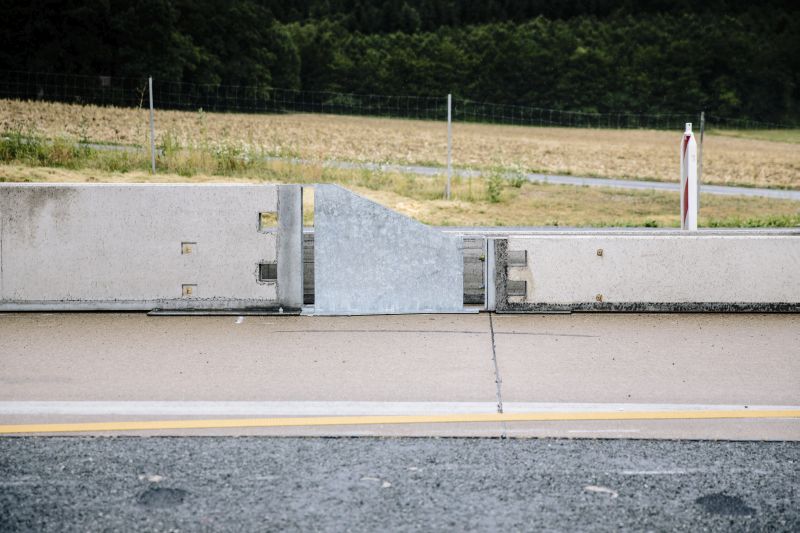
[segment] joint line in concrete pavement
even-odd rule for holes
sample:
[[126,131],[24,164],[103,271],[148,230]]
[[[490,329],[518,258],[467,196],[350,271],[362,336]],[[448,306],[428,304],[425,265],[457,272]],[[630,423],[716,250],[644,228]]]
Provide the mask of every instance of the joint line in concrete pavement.
[[503,406],[501,388],[502,381],[500,376],[498,363],[496,353],[495,335],[493,325],[492,312],[488,313],[489,317],[492,349],[492,357],[495,376],[497,403],[497,412],[503,414]]

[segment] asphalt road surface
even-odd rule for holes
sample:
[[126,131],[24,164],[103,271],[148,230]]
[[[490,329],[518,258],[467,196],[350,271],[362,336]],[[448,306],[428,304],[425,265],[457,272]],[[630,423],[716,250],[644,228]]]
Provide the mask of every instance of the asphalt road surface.
[[127,438],[0,438],[0,531],[278,531],[614,531],[625,530],[648,531],[800,531],[800,446],[796,443],[698,442],[631,440],[306,438]]

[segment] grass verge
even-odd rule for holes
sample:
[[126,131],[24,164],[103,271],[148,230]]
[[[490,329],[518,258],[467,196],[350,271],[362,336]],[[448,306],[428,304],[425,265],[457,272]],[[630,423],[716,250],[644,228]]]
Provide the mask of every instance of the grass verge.
[[[452,185],[453,200],[443,200],[444,178],[377,172],[340,170],[292,165],[280,162],[269,162],[227,174],[197,173],[190,176],[167,171],[154,176],[142,168],[124,172],[94,167],[75,168],[25,165],[18,162],[0,165],[0,181],[7,182],[209,183],[214,182],[255,183],[337,183],[387,207],[428,224],[447,226],[560,226],[591,227],[678,227],[678,193],[628,191],[619,189],[523,183],[518,186],[505,181],[499,191],[490,191],[490,183],[483,179],[455,179]],[[800,202],[755,198],[706,195],[703,199],[700,225],[706,227],[800,227]],[[311,212],[307,211],[306,223],[312,223]]]

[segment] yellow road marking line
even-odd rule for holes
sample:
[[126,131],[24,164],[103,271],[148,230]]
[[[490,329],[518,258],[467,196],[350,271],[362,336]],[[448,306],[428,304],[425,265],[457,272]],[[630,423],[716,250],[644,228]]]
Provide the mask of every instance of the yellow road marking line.
[[311,417],[239,418],[203,420],[195,419],[175,420],[100,422],[23,424],[0,425],[0,434],[123,431],[183,429],[244,428],[339,426],[364,425],[402,424],[474,423],[489,422],[627,420],[722,419],[747,419],[800,418],[800,410],[695,410],[620,412],[563,412],[505,413],[437,415],[339,416]]

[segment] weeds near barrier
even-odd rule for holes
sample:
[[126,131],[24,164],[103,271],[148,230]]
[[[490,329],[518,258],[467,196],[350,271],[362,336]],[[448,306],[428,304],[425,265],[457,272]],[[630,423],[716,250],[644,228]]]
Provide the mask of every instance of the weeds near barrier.
[[[157,148],[156,168],[159,174],[173,174],[190,179],[198,175],[210,175],[230,178],[243,177],[263,180],[302,183],[334,183],[376,191],[385,191],[422,201],[441,200],[445,176],[423,176],[363,168],[344,169],[330,168],[322,164],[295,163],[290,160],[273,158],[271,149],[249,147],[244,143],[236,141],[214,143],[205,141],[194,147],[182,146],[177,136],[169,131],[160,136]],[[150,170],[150,157],[146,151],[135,147],[101,150],[63,139],[48,140],[33,130],[16,129],[0,135],[0,162],[6,164],[19,164],[37,167],[51,167],[77,170],[90,169],[122,174]],[[508,202],[517,193],[503,192],[522,187],[524,180],[509,180],[505,174],[496,171],[487,178],[455,176],[452,181],[452,201],[478,203],[489,200],[490,204]],[[486,190],[486,197],[473,194],[473,188]]]
[[745,218],[735,217],[723,219],[715,219],[707,220],[704,225],[713,228],[775,228],[800,227],[800,212],[795,214],[785,215],[769,215]]
[[524,184],[528,181],[525,177],[523,173],[519,171],[510,172],[507,178],[511,187],[519,189]]
[[504,185],[506,181],[503,176],[496,172],[492,172],[486,180],[486,185],[487,199],[492,203],[498,203],[501,201],[501,197]]
[[0,162],[10,162],[14,161],[35,166],[50,166],[70,168],[79,168],[81,161],[87,157],[89,150],[72,142],[59,138],[49,141],[44,139],[34,131],[21,128],[16,128],[0,134]]

